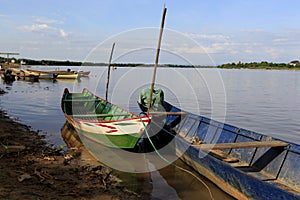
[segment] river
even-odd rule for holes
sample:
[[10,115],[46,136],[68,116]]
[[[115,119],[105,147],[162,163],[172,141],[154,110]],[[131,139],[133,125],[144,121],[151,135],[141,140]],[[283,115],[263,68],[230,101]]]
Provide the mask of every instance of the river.
[[[157,72],[156,85],[164,89],[165,95],[165,100],[180,107],[184,110],[231,124],[240,127],[296,143],[300,143],[300,71],[276,70],[249,70],[215,69],[159,68]],[[105,88],[107,71],[105,67],[86,67],[72,67],[73,70],[91,71],[90,77],[83,77],[79,80],[40,80],[36,82],[16,81],[11,84],[1,83],[1,87],[9,93],[0,96],[0,107],[12,117],[23,123],[29,125],[35,130],[39,130],[45,135],[48,142],[52,144],[66,146],[62,136],[61,130],[65,123],[65,119],[60,108],[60,102],[64,87],[79,93],[83,88],[87,88],[99,96],[105,96]],[[152,183],[150,188],[143,191],[151,193],[153,199],[190,199],[202,197],[207,197],[207,192],[204,186],[194,178],[182,171],[171,166],[150,173]],[[120,67],[111,72],[109,99],[113,103],[137,113],[140,112],[137,103],[141,89],[149,87],[152,76],[152,68],[138,68]],[[126,177],[128,187],[134,188],[140,184],[128,177],[134,176],[134,180],[148,180],[146,175],[138,178],[132,174],[120,173]],[[215,195],[214,199],[231,199],[220,191],[209,182],[207,182]],[[35,66],[31,68],[42,70],[47,69],[68,69],[64,66],[54,67]],[[177,165],[184,166],[180,161],[176,161]]]

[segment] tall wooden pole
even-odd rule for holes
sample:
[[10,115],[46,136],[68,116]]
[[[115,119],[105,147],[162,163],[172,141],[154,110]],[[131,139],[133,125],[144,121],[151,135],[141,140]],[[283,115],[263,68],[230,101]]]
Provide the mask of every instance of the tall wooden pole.
[[106,98],[105,98],[107,102],[108,98],[108,90],[109,86],[110,76],[111,62],[112,58],[115,45],[115,43],[113,43],[110,56],[108,66],[107,83],[106,81]]
[[159,36],[158,45],[157,49],[155,62],[153,74],[152,81],[151,85],[150,94],[148,105],[147,114],[149,115],[150,110],[151,106],[152,99],[154,88],[156,76],[156,72],[159,60],[160,49],[161,45],[162,36],[164,27],[165,16],[168,8],[164,7],[162,18],[160,29],[160,33]]

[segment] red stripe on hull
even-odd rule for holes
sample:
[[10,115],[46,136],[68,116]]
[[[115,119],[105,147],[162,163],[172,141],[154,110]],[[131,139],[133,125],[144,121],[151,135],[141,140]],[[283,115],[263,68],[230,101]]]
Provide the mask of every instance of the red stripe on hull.
[[101,123],[97,123],[96,125],[107,128],[112,129],[117,129],[115,127],[107,125]]

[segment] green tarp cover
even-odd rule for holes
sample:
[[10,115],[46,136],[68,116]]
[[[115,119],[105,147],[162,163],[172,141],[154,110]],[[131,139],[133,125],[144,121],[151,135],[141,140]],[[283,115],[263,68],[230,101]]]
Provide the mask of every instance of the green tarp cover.
[[[153,92],[151,104],[151,110],[157,111],[162,110],[163,110],[164,94],[161,88],[155,87]],[[148,108],[148,104],[150,97],[150,88],[144,88],[141,92],[139,102],[143,107]]]

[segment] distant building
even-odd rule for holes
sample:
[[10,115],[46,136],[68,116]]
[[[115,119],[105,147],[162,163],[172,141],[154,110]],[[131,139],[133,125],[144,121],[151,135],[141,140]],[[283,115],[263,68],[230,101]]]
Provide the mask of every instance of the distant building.
[[294,67],[299,66],[300,66],[300,62],[297,60],[293,61],[292,61],[289,63],[288,64]]

